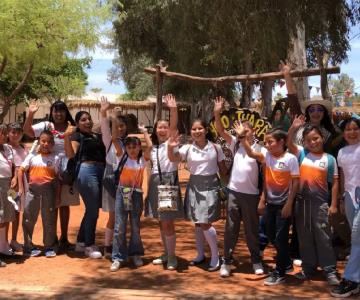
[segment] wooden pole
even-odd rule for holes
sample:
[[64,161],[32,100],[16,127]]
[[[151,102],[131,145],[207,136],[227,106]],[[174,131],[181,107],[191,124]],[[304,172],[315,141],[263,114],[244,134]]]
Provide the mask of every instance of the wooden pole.
[[159,120],[161,119],[162,115],[162,106],[163,86],[163,75],[162,73],[167,70],[165,69],[164,68],[162,59],[161,61],[160,59],[159,64],[157,64],[155,68],[156,80],[156,88],[157,96],[156,107],[156,111],[155,115],[154,124]]
[[[193,81],[204,84],[223,84],[235,82],[258,81],[279,79],[283,78],[282,72],[272,72],[259,74],[239,75],[230,76],[214,77],[212,78],[193,76],[185,74],[167,71],[166,68],[162,68],[158,64],[155,69],[150,67],[144,68],[145,72],[156,76],[157,84],[157,89],[162,89],[162,81],[164,76],[166,77],[173,78],[184,81]],[[295,78],[298,77],[316,76],[321,74],[320,68],[310,68],[312,69],[294,70],[291,71],[291,76]],[[340,66],[332,66],[323,69],[326,74],[336,74],[340,73]]]

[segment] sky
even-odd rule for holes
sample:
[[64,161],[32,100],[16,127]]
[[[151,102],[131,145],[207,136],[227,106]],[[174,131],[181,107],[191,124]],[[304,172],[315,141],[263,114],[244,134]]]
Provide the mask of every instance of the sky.
[[[93,57],[90,69],[86,70],[88,75],[88,81],[87,92],[94,88],[102,88],[102,93],[117,94],[123,94],[127,92],[124,83],[113,85],[107,81],[107,72],[112,66],[112,59],[114,58],[115,52],[104,50],[98,47],[95,51],[88,54]],[[348,53],[348,62],[345,62],[340,65],[341,69],[341,73],[346,73],[355,80],[355,92],[360,93],[360,37],[350,40],[351,49]],[[320,87],[320,76],[313,76],[309,78],[309,86],[313,86],[311,93],[312,96],[318,94],[316,87]],[[286,94],[286,87],[275,89],[274,95],[278,92],[284,95]],[[350,37],[355,35],[359,31],[353,29]]]

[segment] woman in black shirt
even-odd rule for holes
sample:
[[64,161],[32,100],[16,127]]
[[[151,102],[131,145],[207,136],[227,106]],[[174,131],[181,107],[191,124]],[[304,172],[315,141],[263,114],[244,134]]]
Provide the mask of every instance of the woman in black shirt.
[[99,209],[101,206],[101,197],[102,177],[104,172],[106,151],[100,135],[92,132],[93,122],[89,113],[80,110],[75,117],[76,127],[69,125],[64,135],[65,152],[68,158],[75,157],[77,168],[76,185],[85,205],[85,213],[81,223],[79,232],[77,238],[76,251],[84,251],[87,256],[91,258],[101,258],[102,254],[95,245],[95,238],[96,226],[99,213]]

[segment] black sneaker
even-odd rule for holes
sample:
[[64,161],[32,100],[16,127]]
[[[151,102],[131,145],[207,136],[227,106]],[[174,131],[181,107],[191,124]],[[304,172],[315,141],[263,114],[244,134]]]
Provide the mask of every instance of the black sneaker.
[[300,280],[306,281],[304,280],[310,280],[310,278],[311,276],[303,271],[297,273],[293,276],[296,278]]
[[343,279],[338,286],[331,290],[331,295],[334,297],[339,298],[343,298],[348,297],[352,295],[354,295],[360,292],[359,283]]
[[264,280],[264,285],[271,286],[280,284],[284,282],[285,281],[285,277],[280,275],[277,271],[273,271],[275,272],[270,273],[270,276]]
[[293,265],[291,264],[287,266],[285,270],[285,272],[286,274],[290,273],[294,271]]

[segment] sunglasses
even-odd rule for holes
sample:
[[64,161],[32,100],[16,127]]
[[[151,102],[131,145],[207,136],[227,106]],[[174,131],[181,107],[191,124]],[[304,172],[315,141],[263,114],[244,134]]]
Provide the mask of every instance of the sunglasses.
[[324,108],[322,107],[311,107],[308,109],[309,113],[320,112],[324,112]]

